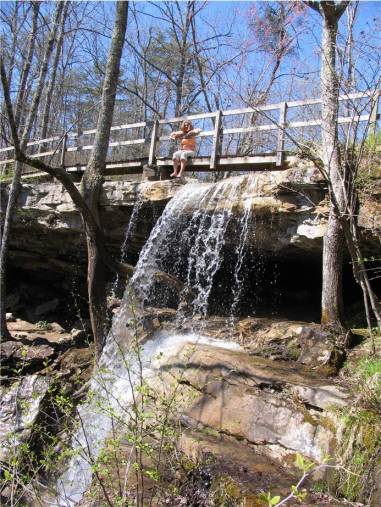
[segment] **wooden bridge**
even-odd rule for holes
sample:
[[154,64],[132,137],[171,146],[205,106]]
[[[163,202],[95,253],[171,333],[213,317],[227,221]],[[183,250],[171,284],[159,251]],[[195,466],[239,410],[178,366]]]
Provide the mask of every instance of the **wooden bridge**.
[[[188,166],[191,171],[243,171],[287,168],[296,159],[295,147],[289,138],[296,138],[305,142],[318,142],[321,134],[321,99],[285,102],[252,108],[238,109],[187,115],[186,119],[191,121],[198,127],[202,127],[202,132],[197,137],[199,146],[197,155]],[[174,150],[174,142],[169,140],[169,133],[186,118],[179,117],[129,124],[112,126],[105,174],[140,174],[145,167],[155,168],[157,176],[165,175],[173,163],[169,154]],[[50,137],[29,142],[26,151],[29,156],[43,160],[47,163],[65,168],[68,172],[80,174],[85,170],[93,144],[96,128],[74,132],[68,132]],[[338,125],[344,133],[352,132],[353,137],[362,127],[375,129],[380,116],[378,112],[380,89],[340,96]],[[13,146],[8,146],[0,149],[0,171],[4,174],[13,164]],[[38,171],[26,166],[22,173],[30,175]]]

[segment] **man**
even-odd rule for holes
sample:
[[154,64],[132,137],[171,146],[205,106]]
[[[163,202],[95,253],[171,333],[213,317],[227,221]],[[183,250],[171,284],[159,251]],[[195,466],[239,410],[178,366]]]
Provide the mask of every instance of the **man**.
[[181,149],[175,152],[172,157],[173,163],[173,173],[169,176],[181,178],[186,168],[188,159],[196,155],[196,142],[195,138],[201,131],[201,129],[194,129],[192,123],[186,120],[181,124],[181,130],[176,132],[172,132],[170,139],[181,139]]

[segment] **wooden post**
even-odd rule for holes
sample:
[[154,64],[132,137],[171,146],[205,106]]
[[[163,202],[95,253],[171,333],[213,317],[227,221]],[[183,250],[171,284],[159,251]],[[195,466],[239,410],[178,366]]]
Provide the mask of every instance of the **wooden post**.
[[158,120],[154,120],[153,125],[151,137],[151,142],[149,151],[148,164],[149,167],[152,167],[154,164],[156,156],[156,149],[158,138],[159,125]]
[[74,160],[75,158],[75,164],[77,167],[78,172],[80,169],[82,154],[82,140],[83,142],[82,133],[82,128],[81,123],[78,123],[77,131],[77,135],[75,139],[75,143],[77,150],[76,149]]
[[370,134],[374,136],[374,138],[376,137],[377,127],[378,111],[378,107],[381,93],[380,90],[377,90],[371,99],[371,110],[369,120]]
[[286,119],[287,111],[287,103],[283,102],[280,107],[279,112],[279,125],[280,125],[278,133],[278,139],[276,159],[276,166],[279,167],[283,165],[284,161],[284,156],[285,134]]
[[65,155],[67,144],[68,135],[66,134],[65,134],[62,142],[61,155],[61,157],[60,164],[63,169],[65,168]]
[[276,166],[279,167],[283,165],[284,161],[284,156],[285,134],[286,119],[287,111],[287,103],[283,102],[280,107],[279,112],[279,124],[278,139],[276,159]]
[[217,156],[218,156],[221,143],[220,140],[220,136],[222,132],[222,111],[218,110],[216,113],[214,129],[213,142],[211,157],[210,162],[210,169],[212,170],[216,169],[217,163]]

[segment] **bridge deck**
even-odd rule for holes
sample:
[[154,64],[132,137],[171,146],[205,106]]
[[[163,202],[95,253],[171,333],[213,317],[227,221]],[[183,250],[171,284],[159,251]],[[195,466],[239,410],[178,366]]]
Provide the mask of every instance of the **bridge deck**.
[[[198,171],[255,171],[273,169],[285,169],[297,159],[292,152],[295,148],[295,142],[289,142],[299,136],[303,143],[308,141],[318,145],[321,127],[320,108],[321,100],[316,99],[302,101],[286,102],[250,108],[187,115],[188,120],[207,122],[213,129],[203,127],[199,139],[199,155],[189,163],[189,170]],[[112,125],[106,169],[106,174],[140,174],[146,166],[165,173],[172,165],[171,159],[159,155],[172,153],[174,146],[169,140],[169,134],[184,118],[170,118],[124,125]],[[81,174],[85,169],[92,150],[96,129],[85,130],[75,132],[68,132],[48,138],[28,142],[26,153],[33,158],[38,158],[51,165],[64,167],[68,172]],[[380,116],[378,110],[380,90],[367,91],[340,96],[338,101],[349,104],[346,111],[355,111],[355,115],[346,113],[337,120],[344,132],[354,132],[362,121],[366,132],[369,127],[375,131]],[[0,149],[0,173],[13,165],[13,146],[8,146]],[[40,172],[25,166],[23,174]],[[241,156],[240,153],[251,153],[247,156]],[[304,108],[302,114],[298,108]]]
[[[276,155],[272,154],[237,157],[219,157],[216,168],[212,171],[254,171],[284,169],[288,166],[296,161],[297,157],[294,155],[286,155],[284,158],[284,164],[280,167],[276,165]],[[148,167],[148,157],[122,162],[112,162],[106,164],[106,174],[112,175],[117,174],[134,174],[141,173],[146,165]],[[187,171],[205,172],[210,171],[210,157],[196,157],[188,162]],[[172,160],[169,158],[156,158],[156,166],[159,170],[172,168]],[[81,173],[85,171],[87,165],[78,165],[66,167],[67,172],[74,173]]]

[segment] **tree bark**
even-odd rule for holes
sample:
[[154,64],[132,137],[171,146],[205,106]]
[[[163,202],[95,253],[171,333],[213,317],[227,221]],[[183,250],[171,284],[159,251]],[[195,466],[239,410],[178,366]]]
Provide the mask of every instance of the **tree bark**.
[[[322,36],[321,88],[322,104],[322,158],[326,173],[328,174],[339,209],[345,209],[345,196],[341,169],[337,127],[339,86],[336,73],[336,43],[338,20],[344,11],[338,12],[333,2],[320,2],[320,10],[323,19]],[[343,306],[342,283],[344,237],[339,220],[331,201],[328,225],[323,244],[323,258],[321,322],[341,329],[345,327],[344,323]]]
[[[56,78],[59,61],[63,44],[65,27],[65,22],[70,2],[65,0],[64,4],[60,29],[59,34],[57,40],[56,48],[49,84],[47,88],[45,101],[44,108],[42,114],[41,130],[40,135],[40,139],[43,139],[47,137],[48,128],[50,116],[51,103],[56,82]],[[42,148],[42,145],[39,146]]]
[[29,38],[29,42],[27,54],[23,67],[16,101],[15,114],[15,121],[17,126],[19,126],[23,110],[25,108],[26,90],[26,86],[30,71],[32,63],[34,53],[36,37],[37,25],[37,20],[39,13],[39,9],[40,7],[38,2],[33,2],[32,7],[33,7],[32,26],[31,32]]
[[[103,85],[101,103],[94,145],[82,182],[81,191],[85,201],[100,228],[98,205],[100,193],[102,186],[114,109],[116,93],[120,70],[120,64],[124,43],[128,13],[128,2],[121,1],[117,2],[115,22]],[[101,353],[105,335],[107,331],[107,312],[105,278],[105,265],[100,254],[98,246],[93,235],[89,233],[88,225],[85,221],[85,225],[88,255],[88,269],[87,278],[90,316],[97,355]]]
[[[1,241],[0,256],[0,328],[1,336],[9,338],[9,334],[6,323],[6,281],[7,259],[9,244],[9,236],[12,217],[16,206],[20,185],[22,169],[22,164],[16,160],[14,168],[14,173],[9,193]],[[53,21],[45,51],[36,87],[31,106],[23,132],[20,145],[20,149],[24,151],[27,145],[40,102],[42,92],[44,85],[50,58],[54,46],[55,36],[62,11],[63,4],[58,1],[55,11]]]

